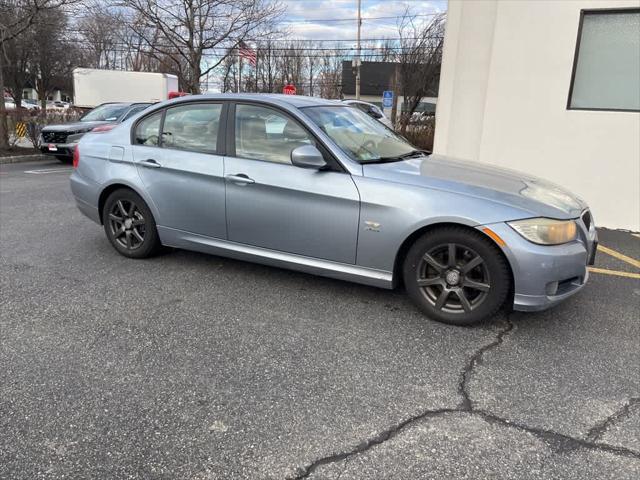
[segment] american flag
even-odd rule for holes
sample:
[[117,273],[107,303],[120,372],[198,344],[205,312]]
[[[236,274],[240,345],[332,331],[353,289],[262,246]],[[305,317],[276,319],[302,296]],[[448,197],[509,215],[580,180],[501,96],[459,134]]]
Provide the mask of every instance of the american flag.
[[244,42],[240,42],[238,45],[239,56],[248,60],[251,65],[255,66],[256,64],[257,58],[255,50]]

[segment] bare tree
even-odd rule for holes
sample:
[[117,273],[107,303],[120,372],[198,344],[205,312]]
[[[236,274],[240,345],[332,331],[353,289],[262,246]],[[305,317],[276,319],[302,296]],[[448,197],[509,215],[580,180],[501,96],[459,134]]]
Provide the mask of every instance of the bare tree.
[[272,39],[268,39],[258,44],[257,50],[258,72],[258,77],[260,78],[261,84],[258,91],[269,93],[280,91],[283,85],[282,80],[282,76],[280,70],[280,56],[278,48]]
[[222,72],[221,91],[222,93],[231,92],[235,92],[237,84],[237,79],[236,64],[232,55],[228,55],[224,60],[222,64],[223,74]]
[[34,54],[32,64],[33,73],[36,77],[35,87],[41,102],[41,109],[46,109],[47,98],[56,87],[60,88],[71,76],[73,66],[71,53],[74,47],[62,37],[67,21],[66,16],[61,9],[43,12],[33,24],[33,46]]
[[[124,27],[121,32],[121,41],[125,49],[124,58],[124,62],[125,68],[135,71],[145,71],[154,72],[159,71],[160,64],[165,64],[160,55],[152,55],[145,39],[151,39],[152,43],[157,43],[159,40],[159,32],[156,28],[148,27],[145,19],[138,14],[134,14],[125,22]],[[145,30],[145,35],[141,36],[137,32],[141,30]]]
[[306,53],[302,42],[291,41],[282,47],[278,56],[280,60],[280,67],[281,81],[283,85],[290,83],[296,85],[298,94],[305,94],[305,57]]
[[400,43],[396,56],[400,80],[400,92],[404,98],[403,107],[403,113],[400,119],[400,131],[404,134],[411,117],[424,97],[437,95],[437,89],[442,59],[442,50],[444,38],[444,31],[445,17],[441,15],[434,17],[431,21],[421,25],[416,23],[416,17],[411,15],[407,11],[398,24]]
[[30,65],[33,59],[33,39],[32,29],[28,29],[20,35],[5,42],[4,51],[6,61],[4,65],[4,74],[5,88],[7,86],[17,108],[22,105],[23,90],[27,85],[29,81],[34,79],[30,69]]
[[[274,1],[264,0],[122,0],[122,5],[145,21],[141,25],[131,25],[135,32],[148,48],[151,55],[171,62],[179,78],[182,89],[194,93],[200,93],[200,79],[223,63],[233,48],[249,37],[256,39],[272,28],[272,22],[283,12],[280,4]],[[214,59],[203,66],[206,55]]]
[[20,36],[30,28],[34,22],[36,18],[44,12],[77,2],[79,0],[0,0],[0,114],[0,149],[6,149],[9,145],[8,139],[7,116],[4,99],[5,84],[4,73],[4,65],[10,65],[10,61],[7,55],[7,43],[12,40]]
[[321,58],[318,53],[320,47],[320,43],[314,43],[309,45],[306,53],[306,62],[308,74],[308,84],[309,82],[308,95],[310,96],[314,96],[314,87],[316,86],[315,82],[321,62]]
[[340,98],[342,89],[342,63],[345,57],[335,54],[331,50],[327,50],[320,53],[319,64],[320,71],[316,83],[319,88],[320,97],[332,99]]
[[89,52],[87,66],[94,68],[101,68],[110,69],[115,68],[115,60],[124,50],[122,47],[123,43],[124,31],[123,14],[117,10],[110,9],[102,4],[94,4],[89,7],[87,13],[81,19],[79,23],[79,28],[82,42]]

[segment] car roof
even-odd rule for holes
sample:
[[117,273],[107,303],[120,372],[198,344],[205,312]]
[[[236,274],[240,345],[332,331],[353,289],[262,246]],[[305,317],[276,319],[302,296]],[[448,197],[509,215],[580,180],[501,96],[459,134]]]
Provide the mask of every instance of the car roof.
[[97,106],[108,105],[120,105],[125,106],[144,105],[152,105],[152,103],[150,102],[106,102],[99,105]]
[[351,104],[362,104],[370,106],[376,106],[375,104],[361,100],[353,99],[346,99],[342,100],[342,103]]
[[226,93],[224,94],[212,94],[190,95],[177,98],[171,101],[172,104],[187,102],[199,99],[214,100],[234,100],[238,101],[245,100],[266,102],[276,105],[289,105],[298,108],[313,106],[332,105],[340,104],[339,100],[330,100],[314,97],[298,95],[292,95],[265,93]]

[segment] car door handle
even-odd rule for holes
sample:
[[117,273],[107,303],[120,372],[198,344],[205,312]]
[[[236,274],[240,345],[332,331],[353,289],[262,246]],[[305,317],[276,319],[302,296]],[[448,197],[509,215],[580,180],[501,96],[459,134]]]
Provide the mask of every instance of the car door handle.
[[252,184],[256,182],[254,180],[250,178],[245,174],[239,173],[241,174],[229,175],[225,176],[225,179],[232,182],[240,184]]
[[153,159],[148,159],[146,160],[141,161],[138,163],[142,166],[153,168],[160,168],[161,166],[162,165],[155,160]]

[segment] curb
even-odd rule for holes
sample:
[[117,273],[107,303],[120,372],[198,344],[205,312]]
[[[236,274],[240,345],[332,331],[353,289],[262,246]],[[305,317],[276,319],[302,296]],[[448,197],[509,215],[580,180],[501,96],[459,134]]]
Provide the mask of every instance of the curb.
[[27,162],[49,158],[45,155],[41,154],[31,154],[29,155],[22,155],[6,157],[0,157],[0,165],[5,164],[9,164]]

